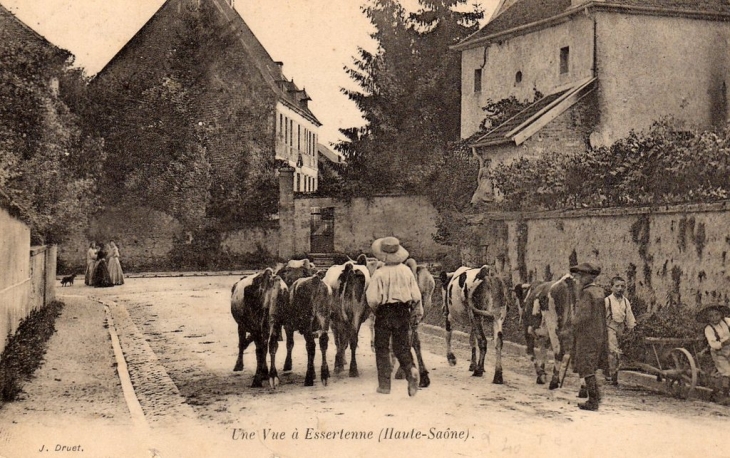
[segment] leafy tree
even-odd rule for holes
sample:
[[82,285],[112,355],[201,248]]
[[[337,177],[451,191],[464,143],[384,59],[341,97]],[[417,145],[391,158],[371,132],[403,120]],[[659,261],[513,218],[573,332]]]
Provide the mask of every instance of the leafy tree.
[[99,143],[83,136],[77,117],[57,94],[60,80],[70,81],[79,78],[79,74],[69,69],[73,59],[68,52],[57,48],[9,20],[0,31],[0,99],[0,185],[5,194],[16,205],[22,208],[31,225],[34,243],[58,243],[70,232],[83,227],[87,214],[96,204],[95,198],[96,184],[94,174],[83,165],[91,154],[100,153]]
[[351,67],[345,69],[360,89],[343,91],[360,109],[367,124],[364,128],[341,129],[348,140],[335,146],[344,154],[348,164],[346,171],[347,192],[363,195],[386,191],[419,192],[427,185],[432,186],[434,177],[444,163],[443,153],[449,143],[457,140],[459,135],[458,125],[460,74],[459,58],[449,51],[448,47],[477,29],[477,21],[482,15],[481,11],[462,13],[455,11],[455,7],[465,4],[465,0],[420,1],[421,10],[409,15],[397,0],[374,0],[362,9],[376,29],[372,36],[378,46],[374,54],[360,47]]

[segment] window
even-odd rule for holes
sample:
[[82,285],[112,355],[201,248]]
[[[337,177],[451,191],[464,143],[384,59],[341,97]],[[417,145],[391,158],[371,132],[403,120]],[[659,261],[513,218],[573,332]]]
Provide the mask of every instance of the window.
[[569,47],[564,47],[560,49],[560,75],[569,73]]
[[297,137],[297,150],[301,151],[301,127],[299,124],[297,127],[298,136]]
[[283,128],[284,141],[286,142],[288,138],[288,118],[285,117],[284,120],[284,130]]
[[481,92],[481,91],[482,69],[480,68],[474,70],[474,92]]
[[284,136],[283,120],[283,116],[281,113],[279,116],[279,136],[282,137]]
[[293,120],[290,120],[289,123],[289,146],[293,146]]
[[298,173],[296,173],[296,186],[295,188],[296,192],[300,192],[301,188],[300,189],[301,183],[301,175]]
[[515,83],[518,84],[522,82],[522,73],[523,72],[519,71],[515,74]]

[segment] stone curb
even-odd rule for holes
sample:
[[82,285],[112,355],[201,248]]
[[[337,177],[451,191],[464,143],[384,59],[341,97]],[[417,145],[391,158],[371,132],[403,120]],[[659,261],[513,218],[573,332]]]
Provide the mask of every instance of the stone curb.
[[175,425],[179,418],[196,418],[195,414],[191,406],[185,403],[185,400],[148,343],[131,318],[125,306],[112,301],[93,298],[107,307],[113,319],[113,324],[121,345],[129,376],[134,387],[134,394],[144,413],[145,418],[150,426],[155,425],[169,426]]
[[[255,273],[255,270],[237,270],[233,271],[210,271],[188,272],[141,272],[137,273],[133,272],[124,274],[124,278],[158,278],[181,277],[197,277],[220,276],[240,276],[249,275]],[[56,280],[60,280],[65,276],[61,275],[56,275]],[[76,276],[83,280],[83,276]]]

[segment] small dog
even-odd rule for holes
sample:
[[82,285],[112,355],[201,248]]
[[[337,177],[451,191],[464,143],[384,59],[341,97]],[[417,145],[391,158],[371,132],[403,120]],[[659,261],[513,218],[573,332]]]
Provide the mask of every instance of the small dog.
[[71,274],[73,275],[67,276],[62,278],[61,282],[61,286],[63,287],[68,286],[73,286],[75,277],[76,277],[76,274]]

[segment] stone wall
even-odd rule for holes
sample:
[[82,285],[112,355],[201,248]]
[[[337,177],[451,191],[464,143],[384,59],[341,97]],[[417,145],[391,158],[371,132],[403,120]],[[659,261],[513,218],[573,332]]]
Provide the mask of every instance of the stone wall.
[[222,250],[230,253],[234,255],[245,255],[261,251],[265,251],[272,255],[278,255],[277,248],[279,244],[279,230],[278,225],[271,225],[267,227],[263,226],[247,228],[225,233],[222,240],[221,245]]
[[29,303],[30,293],[30,230],[28,226],[12,216],[4,209],[0,207],[0,352],[4,349],[7,336],[16,330],[19,320],[18,308]]
[[4,208],[0,207],[0,354],[5,349],[8,336],[14,334],[22,320],[33,310],[43,306],[55,299],[56,246],[30,247],[30,227],[8,213]]
[[[568,271],[570,265],[577,262],[598,261],[604,269],[597,282],[607,285],[613,276],[618,275],[627,279],[629,293],[640,311],[653,310],[669,302],[680,303],[693,308],[713,302],[729,303],[730,271],[727,266],[730,249],[730,201],[716,204],[679,205],[663,207],[659,209],[639,208],[583,210],[524,214],[508,213],[495,213],[487,215],[475,225],[486,235],[484,240],[496,248],[480,261],[506,260],[505,267],[514,283],[557,278]],[[507,240],[499,240],[502,233]]]
[[186,237],[179,222],[167,214],[144,207],[110,208],[92,220],[86,233],[75,234],[72,238],[59,247],[59,270],[60,274],[84,274],[86,254],[92,240],[105,243],[114,240],[120,251],[120,261],[124,270],[131,268],[132,270],[164,267],[169,254],[173,249],[176,237],[183,241]]
[[454,249],[434,242],[433,237],[437,231],[436,225],[438,214],[425,196],[384,196],[369,198],[354,198],[350,200],[340,200],[328,198],[298,198],[294,200],[295,210],[294,215],[293,254],[310,252],[311,207],[334,207],[334,251],[351,254],[361,252],[370,253],[371,243],[377,238],[387,236],[396,236],[417,260],[436,261],[441,259]]

